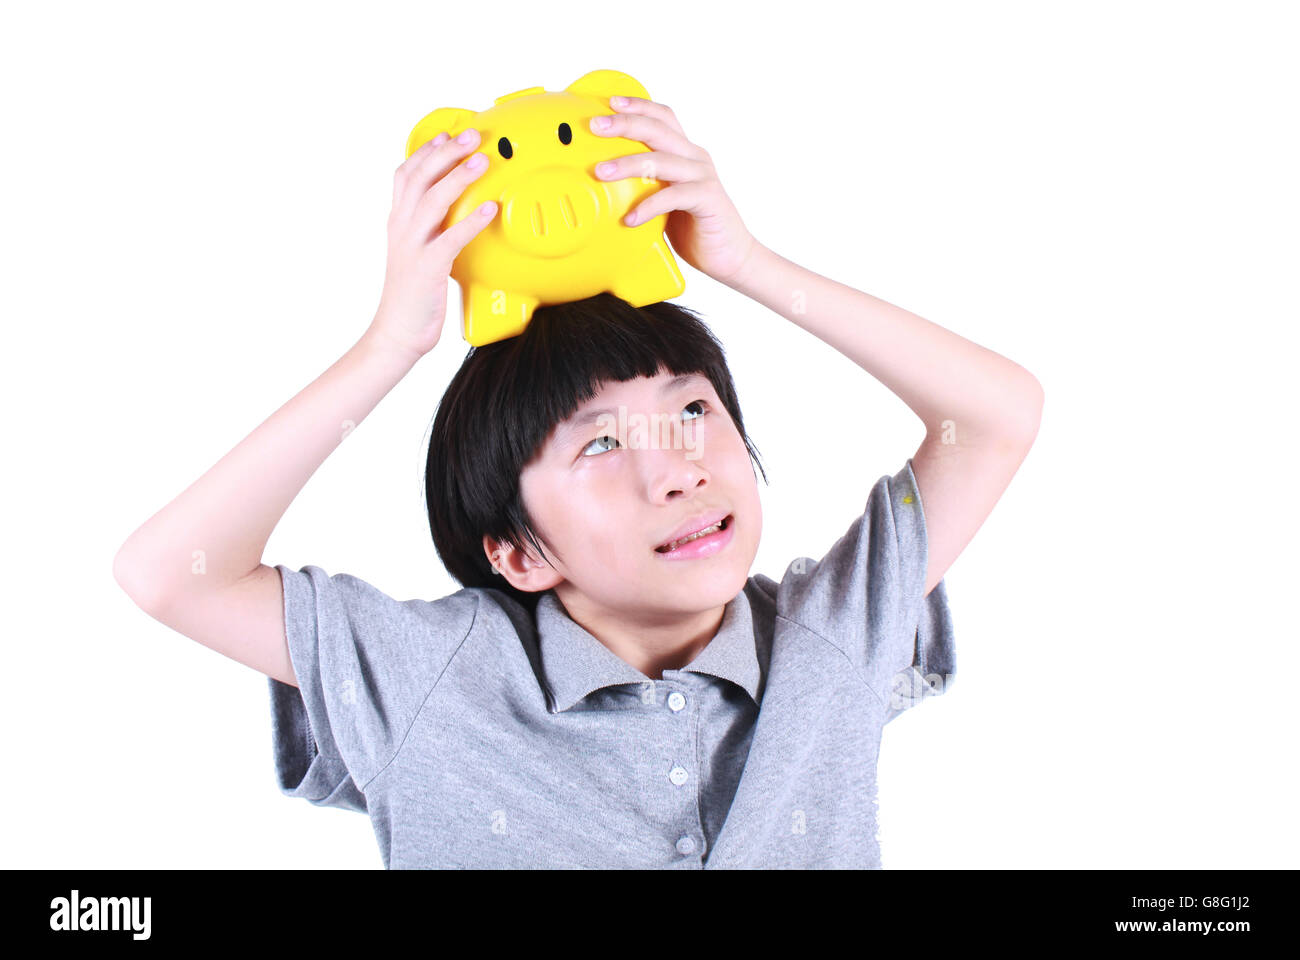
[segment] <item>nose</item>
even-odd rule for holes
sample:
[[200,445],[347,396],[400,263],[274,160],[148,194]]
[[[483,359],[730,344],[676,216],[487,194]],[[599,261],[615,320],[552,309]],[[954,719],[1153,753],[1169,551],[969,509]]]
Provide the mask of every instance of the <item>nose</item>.
[[635,452],[643,459],[647,473],[649,495],[653,503],[664,503],[679,499],[690,499],[710,483],[710,475],[698,459],[688,459],[683,450],[671,450],[644,449]]
[[585,244],[598,223],[601,207],[596,183],[580,171],[570,167],[551,166],[537,169],[521,176],[505,192],[502,202],[501,228],[507,243],[521,253],[546,258],[567,256]]

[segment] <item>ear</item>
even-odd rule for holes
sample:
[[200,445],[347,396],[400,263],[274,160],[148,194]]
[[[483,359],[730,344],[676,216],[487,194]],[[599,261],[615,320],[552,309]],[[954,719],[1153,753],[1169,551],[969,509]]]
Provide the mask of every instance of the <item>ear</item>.
[[406,148],[406,157],[409,157],[426,142],[436,137],[439,132],[446,131],[453,137],[459,134],[465,128],[471,125],[470,121],[475,115],[474,111],[461,108],[440,108],[428,114],[417,123],[409,135]]
[[544,560],[538,559],[531,550],[523,551],[514,548],[508,543],[502,543],[484,535],[483,544],[490,565],[515,588],[525,592],[540,592],[551,588],[564,581],[564,577]]
[[600,69],[589,72],[568,86],[565,91],[593,97],[607,104],[609,97],[616,95],[622,95],[645,99],[650,99],[647,91],[640,83],[629,75],[618,71]]

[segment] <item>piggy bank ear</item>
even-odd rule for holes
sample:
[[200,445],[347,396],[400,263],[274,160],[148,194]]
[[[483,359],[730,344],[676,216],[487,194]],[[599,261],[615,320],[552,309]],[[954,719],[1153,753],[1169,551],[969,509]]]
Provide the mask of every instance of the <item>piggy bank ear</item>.
[[606,103],[610,97],[617,95],[631,96],[643,99],[650,99],[647,91],[637,80],[627,74],[611,70],[596,70],[586,74],[568,86],[565,91],[593,97]]
[[428,114],[417,123],[409,135],[406,148],[406,158],[410,156],[425,143],[437,136],[441,131],[446,131],[453,136],[458,133],[457,126],[462,124],[468,126],[469,118],[473,117],[476,112],[460,108],[440,108]]

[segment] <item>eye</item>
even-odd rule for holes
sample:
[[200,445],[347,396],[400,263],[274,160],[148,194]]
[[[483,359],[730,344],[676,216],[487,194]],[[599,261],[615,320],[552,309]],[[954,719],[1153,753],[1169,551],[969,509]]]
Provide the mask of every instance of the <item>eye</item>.
[[513,154],[513,148],[507,137],[501,137],[498,141],[497,148],[500,155],[505,159],[510,159]]
[[[601,444],[605,441],[609,441],[613,445],[595,452],[599,453],[606,452],[611,449],[616,449],[618,444],[617,437],[603,436],[592,440],[582,451],[580,456],[587,457],[592,455],[587,453],[597,444]],[[689,422],[698,419],[707,414],[709,409],[707,401],[697,400],[687,404],[683,409],[683,413],[697,407],[699,411],[697,415],[684,418]]]
[[583,456],[587,456],[586,451],[590,449],[594,445],[606,440],[610,441],[617,447],[617,439],[612,437],[604,436],[595,439],[585,447],[582,453]]
[[572,140],[572,132],[568,122],[563,122],[559,124],[557,132],[560,142],[566,145],[570,144]]

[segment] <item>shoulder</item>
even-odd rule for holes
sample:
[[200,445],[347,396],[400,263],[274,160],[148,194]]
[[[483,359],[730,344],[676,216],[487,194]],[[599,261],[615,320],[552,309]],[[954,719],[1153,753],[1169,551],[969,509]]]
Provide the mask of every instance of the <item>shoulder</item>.
[[319,645],[321,656],[340,655],[353,649],[364,650],[369,657],[389,660],[403,669],[416,659],[427,669],[450,661],[466,641],[477,637],[528,630],[532,622],[531,612],[501,590],[486,588],[464,588],[435,599],[414,598],[400,599],[361,577],[350,573],[329,574],[319,566],[307,565],[298,570],[279,565],[284,588],[286,624],[291,646]]

